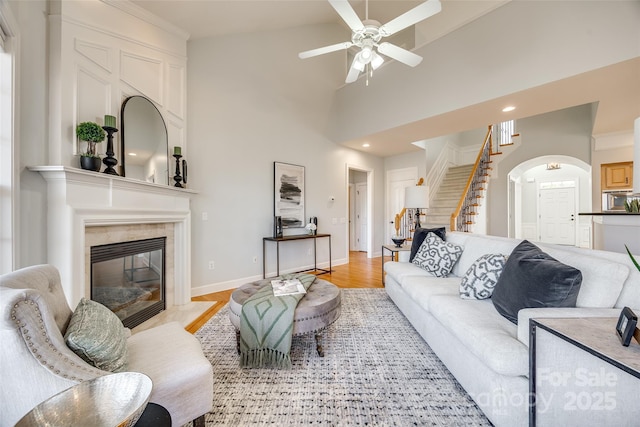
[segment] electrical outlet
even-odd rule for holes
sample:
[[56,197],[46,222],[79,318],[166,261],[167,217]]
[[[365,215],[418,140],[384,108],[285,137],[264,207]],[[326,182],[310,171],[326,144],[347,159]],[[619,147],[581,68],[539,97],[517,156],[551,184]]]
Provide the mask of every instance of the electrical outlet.
[[253,260],[252,258],[253,263],[257,263],[257,256],[253,256]]
[[207,221],[208,219],[208,212],[202,212],[202,221]]
[[208,266],[209,270],[213,270],[215,269],[215,265],[214,261],[209,261]]
[[311,248],[308,248],[307,254],[308,256],[312,255],[312,251]]

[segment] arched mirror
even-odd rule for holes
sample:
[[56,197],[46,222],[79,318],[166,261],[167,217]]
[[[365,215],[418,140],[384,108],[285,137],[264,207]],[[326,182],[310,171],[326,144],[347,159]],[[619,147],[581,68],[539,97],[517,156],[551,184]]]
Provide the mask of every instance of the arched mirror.
[[121,110],[121,128],[122,176],[135,179],[167,185],[169,184],[168,146],[168,139],[166,126],[161,114],[150,100],[142,96],[133,96],[128,98],[123,102]]

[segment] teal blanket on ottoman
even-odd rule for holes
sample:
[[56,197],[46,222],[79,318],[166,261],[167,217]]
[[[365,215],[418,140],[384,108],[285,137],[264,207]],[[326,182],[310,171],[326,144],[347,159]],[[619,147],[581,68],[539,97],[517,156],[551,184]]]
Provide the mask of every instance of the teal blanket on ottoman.
[[[292,338],[294,313],[299,301],[306,294],[300,294],[281,296],[274,296],[271,282],[267,281],[264,286],[253,295],[243,304],[240,322],[240,364],[244,367],[272,367],[287,368],[291,367],[290,351]],[[306,274],[281,275],[281,279],[292,279],[297,278],[307,291],[316,279],[317,276]]]

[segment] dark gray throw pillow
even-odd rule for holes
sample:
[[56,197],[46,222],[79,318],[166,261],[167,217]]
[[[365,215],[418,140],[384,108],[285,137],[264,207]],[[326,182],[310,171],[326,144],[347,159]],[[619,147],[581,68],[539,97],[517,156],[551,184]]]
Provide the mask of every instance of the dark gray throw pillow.
[[430,229],[424,228],[417,228],[414,234],[410,254],[409,262],[412,262],[421,245],[426,237],[428,233],[433,232],[444,241],[446,240],[446,227],[441,227],[439,228],[434,228]]
[[582,275],[579,269],[561,263],[525,239],[514,249],[508,258],[503,271],[499,278],[492,295],[492,302],[499,313],[512,322],[517,324],[518,311],[524,308],[555,307],[575,307],[582,280]]

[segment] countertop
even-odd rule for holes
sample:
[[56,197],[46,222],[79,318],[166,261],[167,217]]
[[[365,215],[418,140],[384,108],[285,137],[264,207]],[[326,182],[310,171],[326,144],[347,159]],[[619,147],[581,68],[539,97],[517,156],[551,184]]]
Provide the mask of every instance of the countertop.
[[580,213],[577,215],[582,215],[603,216],[622,215],[620,216],[631,215],[640,215],[640,213],[631,213],[622,211],[618,212],[608,211],[606,212],[602,212],[584,213]]

